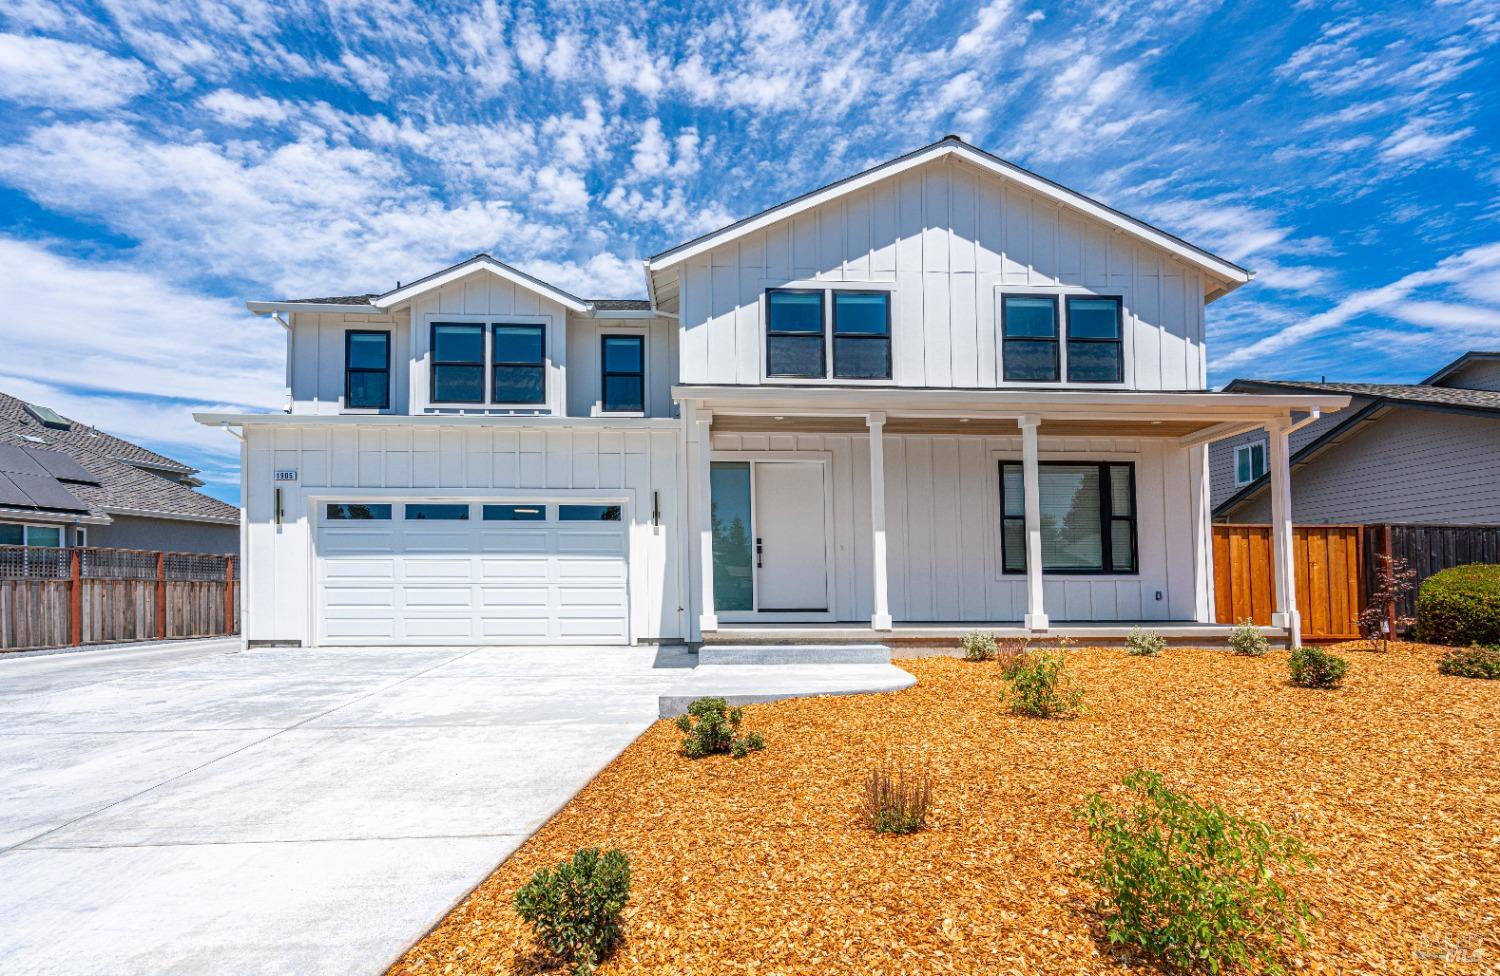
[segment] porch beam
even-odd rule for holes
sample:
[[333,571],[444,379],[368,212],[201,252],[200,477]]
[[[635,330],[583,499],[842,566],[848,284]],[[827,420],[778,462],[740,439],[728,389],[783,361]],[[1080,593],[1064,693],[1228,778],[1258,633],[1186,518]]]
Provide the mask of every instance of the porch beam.
[[880,411],[867,414],[866,420],[869,431],[870,478],[871,496],[873,611],[871,621],[872,630],[890,631],[894,624],[889,610],[888,591],[884,451],[883,434],[886,415]]
[[718,631],[715,600],[714,581],[711,481],[711,428],[713,417],[712,411],[700,408],[694,412],[693,423],[697,444],[696,463],[697,487],[697,530],[699,538],[700,600],[700,612],[698,626],[700,633]]
[[1300,646],[1300,615],[1297,610],[1294,571],[1294,540],[1291,497],[1289,436],[1293,425],[1288,415],[1265,426],[1268,433],[1272,520],[1274,580],[1276,611],[1272,617],[1273,626],[1285,628],[1291,648]]
[[1024,522],[1026,541],[1027,609],[1023,623],[1028,631],[1042,631],[1048,629],[1049,621],[1045,611],[1041,538],[1038,429],[1042,419],[1037,415],[1025,415],[1018,419],[1021,433],[1024,506]]
[[1253,421],[1233,421],[1220,423],[1189,434],[1185,434],[1178,438],[1178,446],[1188,448],[1258,429],[1264,426],[1264,420]]

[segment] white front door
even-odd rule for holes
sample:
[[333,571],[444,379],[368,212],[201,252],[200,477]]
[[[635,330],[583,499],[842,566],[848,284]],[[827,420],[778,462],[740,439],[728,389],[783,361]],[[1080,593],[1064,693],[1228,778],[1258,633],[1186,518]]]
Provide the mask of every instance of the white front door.
[[756,608],[761,613],[785,611],[807,612],[829,610],[827,577],[824,464],[816,462],[774,462],[759,462],[754,465],[754,517],[756,557]]

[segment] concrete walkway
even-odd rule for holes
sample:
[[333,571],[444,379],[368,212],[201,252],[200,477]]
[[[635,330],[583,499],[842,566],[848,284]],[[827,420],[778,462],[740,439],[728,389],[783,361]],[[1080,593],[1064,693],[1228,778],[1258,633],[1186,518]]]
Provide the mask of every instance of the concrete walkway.
[[[241,653],[233,642],[207,642],[0,660],[0,970],[8,975],[378,974],[657,718],[663,696],[683,686],[696,657],[682,649],[626,648],[261,649]],[[780,677],[775,694],[796,693],[784,669],[740,668],[737,683]],[[836,691],[838,666],[817,666],[818,690]]]

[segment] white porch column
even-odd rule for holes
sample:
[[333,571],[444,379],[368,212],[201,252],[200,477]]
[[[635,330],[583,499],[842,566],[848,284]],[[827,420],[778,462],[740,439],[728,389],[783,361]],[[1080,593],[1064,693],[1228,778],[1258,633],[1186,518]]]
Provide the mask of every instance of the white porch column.
[[1036,415],[1024,415],[1019,420],[1022,442],[1022,459],[1026,548],[1026,566],[1028,599],[1024,625],[1028,630],[1037,631],[1046,630],[1050,624],[1044,606],[1043,568],[1042,563],[1038,445],[1037,433],[1041,417]]
[[889,631],[894,627],[889,610],[888,589],[883,432],[886,415],[881,412],[868,413],[871,495],[873,608],[871,627],[878,631]]
[[700,603],[699,632],[712,632],[718,629],[714,592],[714,576],[711,485],[711,437],[712,411],[699,408],[694,417],[697,445],[696,466],[698,523],[696,527],[699,537]]
[[1289,442],[1290,416],[1267,425],[1268,432],[1273,544],[1274,584],[1276,612],[1272,616],[1273,626],[1287,628],[1291,647],[1300,646],[1300,616],[1296,606],[1293,531],[1289,458]]

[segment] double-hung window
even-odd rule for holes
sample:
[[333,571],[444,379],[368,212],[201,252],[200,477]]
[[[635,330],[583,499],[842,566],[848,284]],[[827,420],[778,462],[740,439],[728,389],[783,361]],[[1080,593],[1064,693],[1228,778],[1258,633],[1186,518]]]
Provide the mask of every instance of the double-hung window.
[[491,402],[498,404],[542,404],[546,402],[545,379],[545,326],[538,324],[514,324],[498,323],[493,326],[493,381]]
[[1058,304],[1055,295],[1003,295],[1002,299],[1003,369],[1005,382],[1056,382],[1059,378],[1059,337]]
[[1066,297],[1067,361],[1068,380],[1072,382],[1117,383],[1123,380],[1122,332],[1121,298],[1071,295]]
[[431,328],[431,400],[436,403],[483,403],[485,399],[485,328],[482,324],[434,323]]
[[[1137,537],[1133,463],[1041,462],[1038,470],[1043,572],[1063,574],[1133,574],[1137,572]],[[1021,463],[1001,462],[1002,564],[1004,573],[1026,573],[1024,483]]]
[[607,412],[644,412],[644,336],[636,334],[606,334],[601,337],[601,360],[602,366],[601,387],[601,410]]
[[1267,469],[1266,458],[1266,444],[1263,440],[1258,442],[1236,446],[1234,453],[1236,487],[1241,487],[1254,482],[1266,474]]
[[833,296],[833,370],[835,378],[866,379],[887,379],[891,378],[890,294],[883,291],[834,291]]
[[767,292],[767,375],[773,377],[802,378],[822,378],[826,377],[824,295],[822,290],[774,289]]
[[345,355],[346,368],[345,397],[345,408],[364,409],[388,409],[390,405],[390,332],[350,330],[346,332]]

